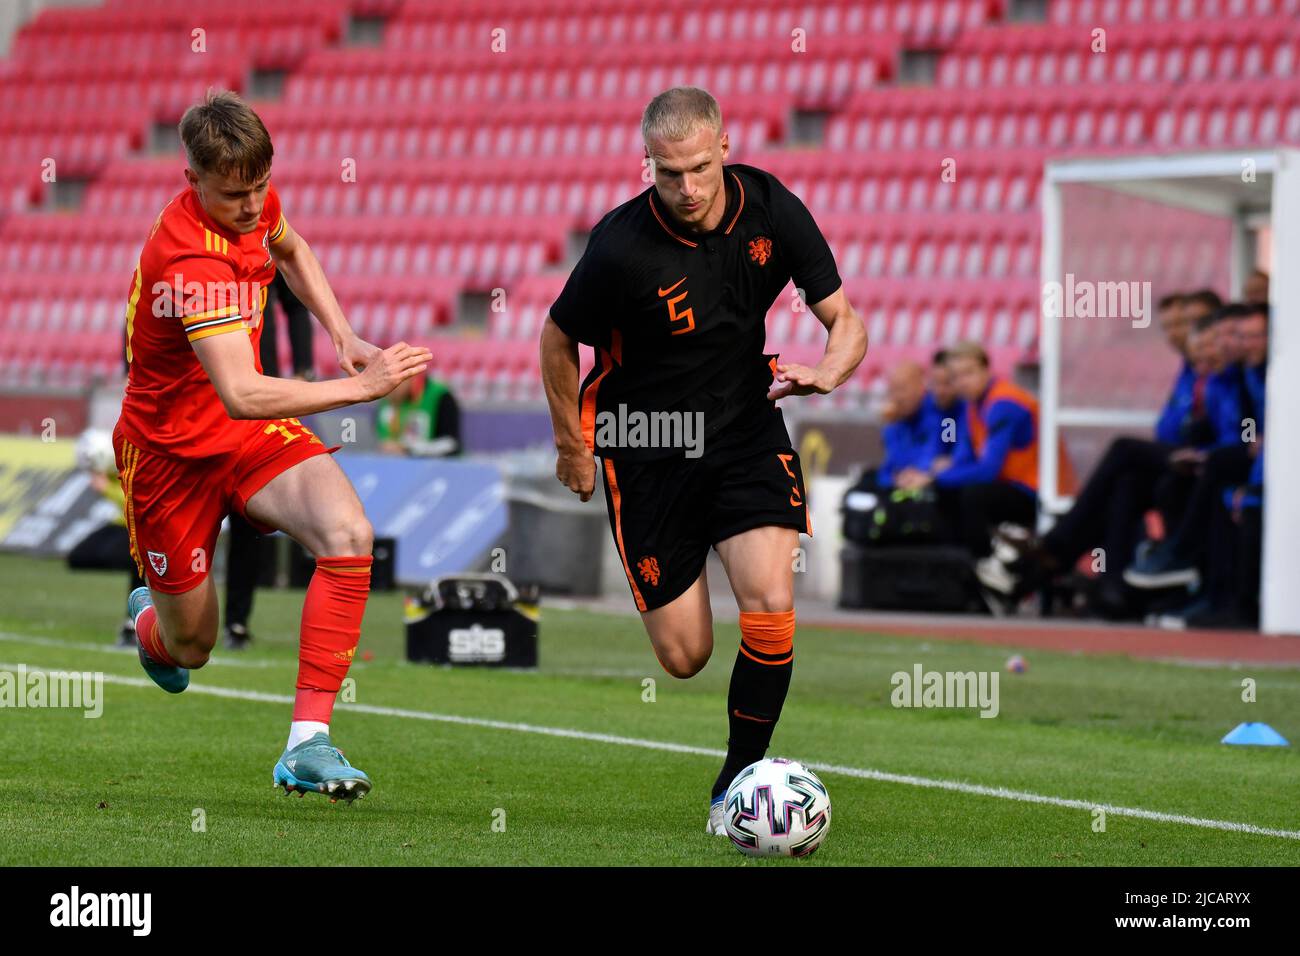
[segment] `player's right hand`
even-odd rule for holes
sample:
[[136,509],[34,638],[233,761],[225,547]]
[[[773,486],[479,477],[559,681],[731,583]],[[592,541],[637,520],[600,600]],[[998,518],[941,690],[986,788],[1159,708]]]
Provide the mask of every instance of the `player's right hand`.
[[562,451],[557,454],[556,478],[585,503],[593,496],[596,470],[594,455],[585,445],[579,450]]
[[427,348],[414,346],[400,342],[383,350],[367,365],[358,377],[363,386],[366,402],[387,396],[398,384],[426,370],[432,357],[431,353]]

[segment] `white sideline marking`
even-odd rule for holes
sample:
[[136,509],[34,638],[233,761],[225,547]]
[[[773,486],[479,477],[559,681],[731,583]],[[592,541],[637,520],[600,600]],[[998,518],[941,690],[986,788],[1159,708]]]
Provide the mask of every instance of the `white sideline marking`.
[[[870,780],[1087,811],[1102,809],[1109,815],[1300,841],[1300,831],[1263,827],[1247,823],[1217,820],[1045,795],[1024,791],[818,762],[807,762],[806,766],[817,771]],[[570,729],[379,706],[339,702],[336,709],[368,714],[512,731],[661,751],[723,758],[727,752],[718,749]],[[205,685],[191,684],[186,692],[225,698],[292,705],[293,696]],[[103,681],[130,687],[155,688],[150,679],[104,674]],[[47,672],[51,669],[27,664],[27,672]],[[20,665],[0,662],[0,669],[15,669]]]
[[[133,647],[125,648],[110,644],[72,641],[7,632],[0,632],[0,641],[102,653],[130,655],[134,659],[137,655],[137,650]],[[297,668],[297,661],[249,660],[231,658],[224,655],[214,655],[207,660],[209,665],[240,667],[258,669],[293,666]]]
[[[36,646],[51,647],[102,653],[128,655],[134,660],[137,654],[135,647],[122,648],[112,644],[72,641],[11,632],[0,631],[0,641],[5,641]],[[501,668],[507,673],[529,676],[628,677],[640,678],[646,675],[645,669],[551,669],[540,671],[530,668]],[[216,653],[208,659],[207,665],[227,666],[257,669],[298,668],[298,660],[247,660]],[[427,665],[398,661],[402,666],[423,667]],[[364,662],[354,660],[353,667],[364,666]]]

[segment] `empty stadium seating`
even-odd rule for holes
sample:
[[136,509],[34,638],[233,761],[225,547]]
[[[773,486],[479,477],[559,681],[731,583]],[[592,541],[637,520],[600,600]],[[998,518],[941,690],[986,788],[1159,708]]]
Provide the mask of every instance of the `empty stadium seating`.
[[729,43],[675,40],[629,46],[567,46],[531,48],[499,54],[492,52],[489,37],[480,46],[427,49],[323,50],[310,56],[286,85],[286,103],[317,107],[437,101],[470,105],[513,100],[545,101],[561,107],[571,99],[587,105],[621,97],[645,100],[666,87],[685,81],[705,85],[719,97],[788,95],[800,106],[830,108],[846,96],[892,74],[899,44],[896,36],[852,35],[821,38],[805,52],[795,52],[786,37]]
[[1049,20],[1054,23],[1091,24],[1126,22],[1162,23],[1171,20],[1253,18],[1300,14],[1300,0],[1053,0],[1049,5]]
[[20,115],[46,115],[75,110],[117,109],[127,104],[144,108],[154,117],[164,121],[177,119],[188,105],[200,99],[209,86],[243,88],[250,65],[247,58],[196,54],[161,59],[157,62],[129,61],[109,70],[100,61],[63,62],[37,61],[20,64],[0,81],[0,101],[5,104],[4,123]]
[[455,48],[485,41],[496,30],[504,30],[507,43],[542,46],[666,41],[681,38],[734,42],[780,35],[788,38],[798,28],[811,38],[844,34],[897,34],[910,44],[939,44],[957,35],[962,29],[980,25],[1001,15],[1006,8],[1003,0],[891,0],[867,4],[847,0],[802,4],[789,0],[764,0],[743,4],[724,4],[702,9],[698,3],[681,1],[656,3],[651,7],[629,0],[586,5],[579,13],[569,4],[492,4],[492,14],[469,12],[445,3],[409,2],[402,6],[388,45],[404,49]]
[[[1154,84],[1216,80],[1222,82],[1271,77],[1284,80],[1293,76],[1300,59],[1300,23],[1290,16],[1236,21],[1173,21],[1168,23],[1083,25],[983,28],[963,33],[948,50],[937,76],[939,86],[956,87],[1091,84],[1116,82]],[[1094,29],[1104,31],[1104,36],[1093,36]]]
[[[584,178],[540,183],[530,165],[511,158],[477,157],[450,158],[434,163],[419,159],[359,158],[352,179],[346,179],[339,159],[277,159],[274,176],[275,184],[295,222],[299,216],[391,215],[568,216],[576,223],[591,223],[620,202],[644,188],[638,157],[612,156],[597,160],[584,160]],[[185,183],[176,160],[148,161],[129,159],[111,163],[87,190],[84,209],[88,213],[154,215]]]
[[13,51],[13,61],[50,76],[60,72],[59,65],[69,63],[106,64],[116,68],[145,63],[153,69],[172,61],[216,55],[236,56],[266,68],[294,66],[305,53],[327,42],[338,42],[349,6],[344,0],[188,0],[183,5],[170,0],[112,0],[101,8],[48,8],[23,29]]
[[[118,374],[124,299],[141,241],[161,206],[185,185],[177,157],[149,155],[153,126],[174,122],[211,84],[246,90],[256,69],[284,72],[282,96],[254,102],[276,141],[275,180],[290,219],[320,255],[341,302],[361,334],[382,344],[402,338],[435,341],[435,367],[472,401],[538,401],[535,337],[573,259],[573,236],[646,186],[638,123],[649,95],[682,81],[709,87],[722,101],[736,160],[771,170],[805,200],[835,249],[847,291],[869,325],[870,357],[833,402],[852,406],[871,394],[883,369],[900,356],[925,358],[937,345],[972,336],[988,343],[1000,368],[1034,355],[1037,334],[1039,201],[1043,163],[1050,157],[1300,143],[1300,0],[1051,0],[1043,24],[1008,24],[1006,0],[721,0],[704,8],[693,0],[589,0],[486,0],[471,7],[435,0],[109,0],[101,8],[45,9],[18,34],[0,79],[0,382],[73,387]],[[815,363],[825,336],[815,318],[787,287],[768,312],[768,349]],[[58,176],[90,179],[79,213],[47,212],[50,159]],[[494,293],[482,337],[467,337],[452,330],[463,292]],[[900,55],[908,49],[938,53],[933,86],[899,84]],[[1149,273],[1188,267],[1203,250],[1170,237]],[[349,17],[387,19],[379,46],[349,45]],[[790,145],[809,111],[825,119],[821,146]],[[318,372],[338,371],[331,343],[316,336]],[[1137,254],[1118,242],[1096,244],[1094,256]],[[1097,27],[1104,28],[1105,52],[1094,52]]]
[[[538,156],[637,156],[642,146],[636,117],[646,101],[639,99],[540,101],[504,101],[488,111],[472,99],[430,103],[398,101],[398,105],[351,102],[312,107],[301,104],[264,104],[262,116],[280,151],[289,156],[309,158],[360,156],[394,158],[485,156],[516,159]],[[729,114],[739,144],[763,144],[780,139],[790,104],[784,96],[748,96],[729,99]]]

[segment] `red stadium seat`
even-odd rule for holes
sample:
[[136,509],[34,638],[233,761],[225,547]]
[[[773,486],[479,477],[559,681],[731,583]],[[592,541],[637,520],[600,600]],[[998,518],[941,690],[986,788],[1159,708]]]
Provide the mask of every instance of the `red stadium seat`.
[[[0,376],[72,384],[117,371],[123,301],[142,238],[163,204],[184,186],[181,157],[144,157],[153,125],[172,122],[212,84],[242,89],[255,68],[287,71],[282,100],[256,104],[276,142],[275,181],[290,220],[317,250],[357,330],[379,342],[441,334],[454,322],[462,292],[504,291],[503,311],[488,311],[488,338],[463,344],[438,339],[440,366],[474,396],[505,401],[537,399],[535,341],[547,309],[564,283],[573,235],[643,188],[638,115],[649,95],[675,82],[698,82],[720,95],[737,160],[768,168],[804,199],[828,234],[849,293],[872,327],[873,357],[836,402],[863,400],[886,362],[965,337],[984,339],[1007,366],[1036,347],[1038,198],[1047,157],[1300,143],[1299,0],[1051,0],[1047,25],[1005,24],[1005,0],[726,0],[707,8],[689,0],[591,0],[579,14],[568,0],[493,0],[469,10],[437,0],[221,0],[108,0],[100,9],[45,9],[19,31],[0,76],[0,222]],[[809,311],[795,311],[787,288],[768,314],[769,347],[815,361],[824,333]],[[48,192],[39,163],[55,156],[59,175],[92,179],[76,215],[34,212]],[[891,86],[901,49],[939,51],[935,88]],[[380,48],[342,45],[348,15],[391,17]],[[791,150],[786,144],[800,109],[826,113],[824,148]],[[205,24],[206,54],[179,51],[195,21]],[[321,374],[337,371],[332,349],[317,336]],[[1107,54],[1091,54],[1092,29],[1106,26]],[[504,28],[508,56],[492,52],[492,29]],[[44,347],[54,338],[77,341],[67,355]],[[805,53],[791,49],[795,28],[804,29]],[[1190,255],[1171,239],[1170,261]]]

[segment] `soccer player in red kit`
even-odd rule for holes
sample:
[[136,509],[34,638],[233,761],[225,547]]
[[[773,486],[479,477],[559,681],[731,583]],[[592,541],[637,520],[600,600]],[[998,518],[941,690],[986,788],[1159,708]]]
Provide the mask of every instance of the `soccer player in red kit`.
[[[372,532],[356,493],[321,442],[297,417],[377,399],[428,366],[429,351],[400,343],[384,350],[360,340],[349,326],[312,251],[287,222],[270,179],[273,147],[260,118],[233,93],[219,92],[187,110],[180,124],[188,185],[167,204],[152,227],[135,270],[126,313],[128,380],[114,439],[133,557],[147,583],[129,598],[142,666],[155,682],[173,694],[187,688],[190,670],[204,666],[217,639],[219,606],[208,571],[222,518],[236,510],[261,531],[282,530],[317,556],[302,613],[297,690],[288,742],[272,778],[288,792],[319,792],[350,801],[369,792],[370,778],[347,761],[329,739],[329,724],[336,695],[355,653],[370,583]],[[262,376],[257,353],[266,292],[277,268],[329,333],[347,377],[318,383]]]

